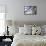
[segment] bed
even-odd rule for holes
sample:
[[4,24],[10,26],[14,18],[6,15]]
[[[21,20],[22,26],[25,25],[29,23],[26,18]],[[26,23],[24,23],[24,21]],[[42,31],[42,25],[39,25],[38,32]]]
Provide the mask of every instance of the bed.
[[[39,35],[41,33],[41,28],[39,26],[36,26],[35,28],[33,27],[33,31],[30,30],[32,29],[32,26],[31,25],[27,25],[26,26],[24,25],[24,28],[25,30],[23,30],[23,27],[20,27],[20,29],[19,29],[20,31],[19,31],[20,32],[14,35],[13,41],[12,43],[11,46],[46,46],[46,35],[43,35],[43,36],[42,35]],[[26,24],[24,23],[22,24],[21,22],[19,25],[21,26],[21,25]],[[31,31],[32,35],[30,34]],[[38,29],[36,30],[36,29]],[[37,31],[37,32],[36,32]],[[33,33],[32,33],[33,32]],[[36,34],[35,34],[36,33]]]
[[15,35],[13,41],[14,42],[10,45],[13,46],[46,46],[46,36],[34,35],[23,35],[22,33],[22,35],[18,33],[18,34]]

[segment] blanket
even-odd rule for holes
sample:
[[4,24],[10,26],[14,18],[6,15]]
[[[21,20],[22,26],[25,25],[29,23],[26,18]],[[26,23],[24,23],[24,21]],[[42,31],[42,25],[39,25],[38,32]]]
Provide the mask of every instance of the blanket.
[[18,34],[14,36],[13,41],[11,45],[12,46],[46,46],[46,36],[34,35],[22,35]]

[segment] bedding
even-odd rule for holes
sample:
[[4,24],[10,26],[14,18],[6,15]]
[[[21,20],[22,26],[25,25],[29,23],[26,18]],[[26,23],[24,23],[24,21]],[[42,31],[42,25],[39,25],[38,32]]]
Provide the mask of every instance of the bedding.
[[23,33],[26,35],[31,35],[32,33],[32,29],[30,28],[24,27],[25,32]]
[[37,27],[32,27],[32,35],[36,34],[37,35],[41,34],[41,30],[40,26],[35,26]]
[[46,36],[34,35],[26,35],[20,34],[16,34],[13,39],[13,41],[11,45],[12,46],[46,46]]
[[32,34],[32,25],[28,25],[24,24],[25,31],[27,32],[24,33],[29,35]]
[[24,34],[24,30],[25,32],[24,27],[19,27],[19,32],[20,34]]
[[19,27],[19,32],[20,34],[24,34],[28,35],[32,34],[32,32],[31,28],[23,27]]
[[28,25],[24,24],[24,27],[32,29],[32,25]]
[[46,25],[43,25],[42,28],[44,32],[44,35],[46,35]]
[[9,26],[9,33],[10,37],[12,34],[13,36],[17,33],[19,32],[19,28],[14,26]]

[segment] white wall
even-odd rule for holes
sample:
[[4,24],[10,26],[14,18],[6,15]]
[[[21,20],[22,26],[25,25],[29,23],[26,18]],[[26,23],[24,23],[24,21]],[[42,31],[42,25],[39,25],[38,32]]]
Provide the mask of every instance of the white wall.
[[[6,17],[8,19],[6,20],[10,20],[23,21],[46,21],[46,0],[0,0],[0,4],[7,4],[7,9],[8,13]],[[29,16],[24,15],[24,6],[26,6],[27,5],[33,5],[37,6],[37,15],[32,16],[34,15],[31,15],[30,16],[28,15]]]

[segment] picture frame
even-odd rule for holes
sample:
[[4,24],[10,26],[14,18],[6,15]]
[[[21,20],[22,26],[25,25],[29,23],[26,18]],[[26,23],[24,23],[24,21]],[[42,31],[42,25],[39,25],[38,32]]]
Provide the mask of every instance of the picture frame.
[[24,6],[24,15],[36,15],[37,13],[37,6]]

